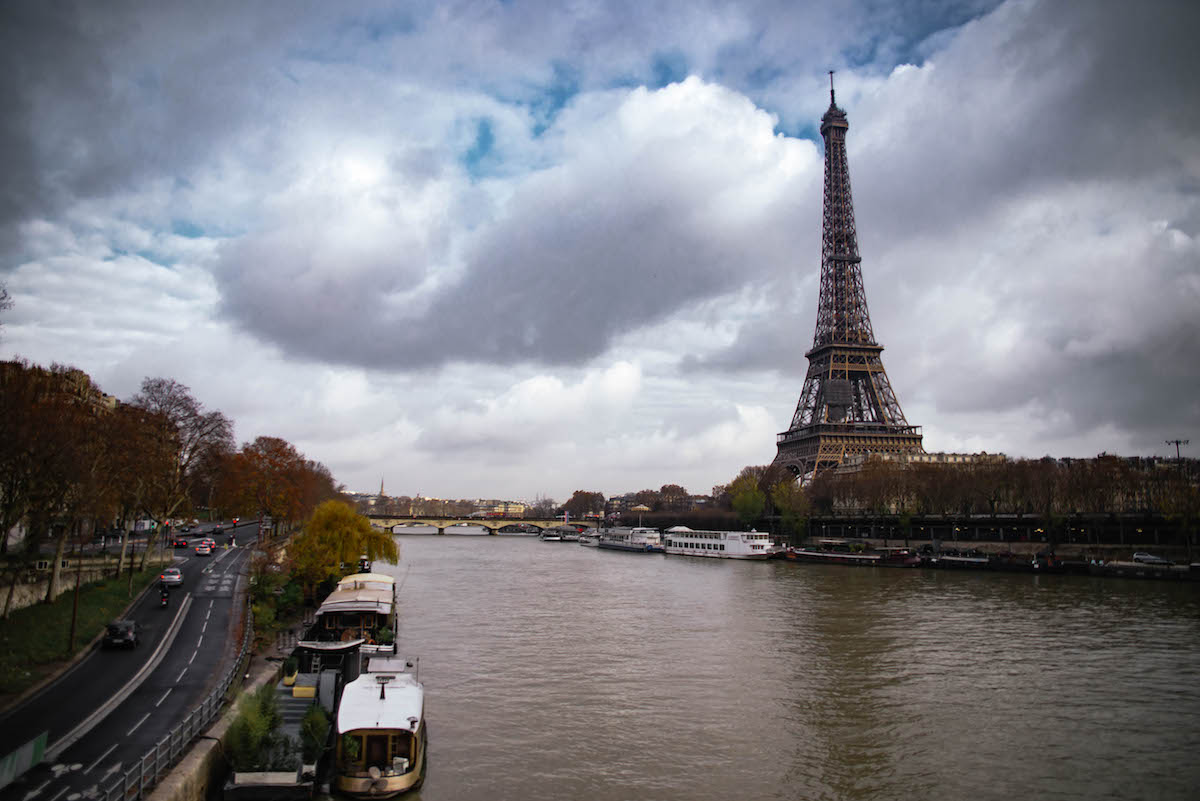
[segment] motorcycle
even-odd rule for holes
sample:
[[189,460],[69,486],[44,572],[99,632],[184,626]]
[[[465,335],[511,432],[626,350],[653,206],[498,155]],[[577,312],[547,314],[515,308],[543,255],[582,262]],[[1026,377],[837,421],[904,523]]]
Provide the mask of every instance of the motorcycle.
[[163,589],[160,594],[160,608],[167,608],[169,601],[169,593],[167,589]]

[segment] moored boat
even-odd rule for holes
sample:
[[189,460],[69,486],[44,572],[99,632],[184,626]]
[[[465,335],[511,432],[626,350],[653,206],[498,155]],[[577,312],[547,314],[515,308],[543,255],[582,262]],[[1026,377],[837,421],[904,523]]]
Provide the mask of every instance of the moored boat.
[[794,561],[825,564],[836,564],[858,566],[873,566],[879,564],[882,558],[879,553],[867,553],[863,550],[854,548],[844,540],[824,539],[817,541],[813,547],[790,548],[784,553],[785,558]]
[[418,679],[418,659],[372,657],[366,672],[345,686],[338,706],[335,766],[335,788],[339,793],[356,798],[386,799],[417,788],[423,780],[426,759],[427,733],[424,717],[424,690]]
[[962,551],[951,550],[938,552],[929,557],[928,566],[947,569],[993,570],[992,557],[988,554],[976,550]]
[[588,531],[580,533],[579,544],[583,546],[592,547],[598,547],[599,543],[599,535],[593,531]]
[[357,647],[365,654],[395,654],[394,634],[396,626],[395,579],[389,575],[377,573],[356,573],[341,579],[336,588],[321,604],[317,610],[314,622],[305,632],[297,644],[315,651],[340,650]]
[[772,542],[770,535],[766,533],[738,531],[730,532],[693,530],[684,526],[677,526],[666,530],[663,542],[665,552],[669,555],[677,555],[748,560],[764,560],[773,556],[778,549]]
[[618,550],[643,553],[663,552],[662,538],[657,529],[638,526],[640,527],[618,527],[602,530],[599,535],[598,546],[602,549]]

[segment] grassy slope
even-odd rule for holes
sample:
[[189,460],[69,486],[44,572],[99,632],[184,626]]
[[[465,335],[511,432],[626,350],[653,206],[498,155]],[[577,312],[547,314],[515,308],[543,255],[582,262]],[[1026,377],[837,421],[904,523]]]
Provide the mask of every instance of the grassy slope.
[[14,701],[19,694],[70,662],[75,655],[87,648],[108,622],[120,616],[133,599],[149,584],[157,580],[159,573],[156,565],[154,570],[134,574],[131,595],[127,573],[119,579],[95,582],[80,589],[74,651],[68,651],[75,592],[71,590],[59,596],[52,604],[38,604],[15,611],[7,620],[0,620],[0,708]]

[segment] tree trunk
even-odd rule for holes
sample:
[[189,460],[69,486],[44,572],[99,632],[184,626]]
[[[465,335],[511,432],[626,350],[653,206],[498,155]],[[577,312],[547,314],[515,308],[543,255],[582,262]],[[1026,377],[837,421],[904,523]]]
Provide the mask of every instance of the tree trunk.
[[77,566],[70,631],[68,644],[67,655],[69,656],[74,652],[80,589],[82,565],[82,553],[77,560]]
[[127,551],[129,538],[129,532],[123,528],[121,536],[121,546],[115,576],[119,580],[123,568]]
[[47,588],[44,603],[50,604],[54,598],[54,589],[61,572],[61,566],[65,550],[66,540],[71,527],[64,527],[62,533],[58,536],[56,544],[55,555],[50,578]]

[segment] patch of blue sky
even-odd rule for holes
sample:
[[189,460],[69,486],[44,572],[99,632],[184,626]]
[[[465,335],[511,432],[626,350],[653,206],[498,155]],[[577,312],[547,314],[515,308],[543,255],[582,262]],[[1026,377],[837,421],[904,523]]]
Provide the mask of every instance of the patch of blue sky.
[[554,64],[552,79],[548,84],[540,88],[532,98],[526,101],[534,121],[533,134],[539,136],[552,125],[558,114],[580,91],[578,70],[560,62]]
[[674,83],[681,82],[689,76],[688,63],[685,55],[679,51],[655,53],[651,66],[651,88],[658,89]]
[[773,129],[774,133],[797,139],[807,139],[816,142],[822,141],[819,130],[819,126],[814,122],[797,119],[789,121],[780,117]]
[[927,0],[916,0],[899,6],[888,3],[886,13],[890,24],[880,27],[886,32],[871,36],[844,50],[843,54],[849,67],[872,67],[888,72],[899,64],[921,64],[931,52],[930,42],[943,41],[947,33],[993,11],[1004,0],[957,0],[950,2]]
[[495,159],[492,159],[495,140],[490,120],[484,118],[477,122],[474,142],[464,155],[462,161],[469,175],[476,180],[488,172],[489,164]]
[[206,236],[206,231],[194,222],[189,220],[173,219],[171,222],[171,232],[176,235],[187,238],[200,238]]

